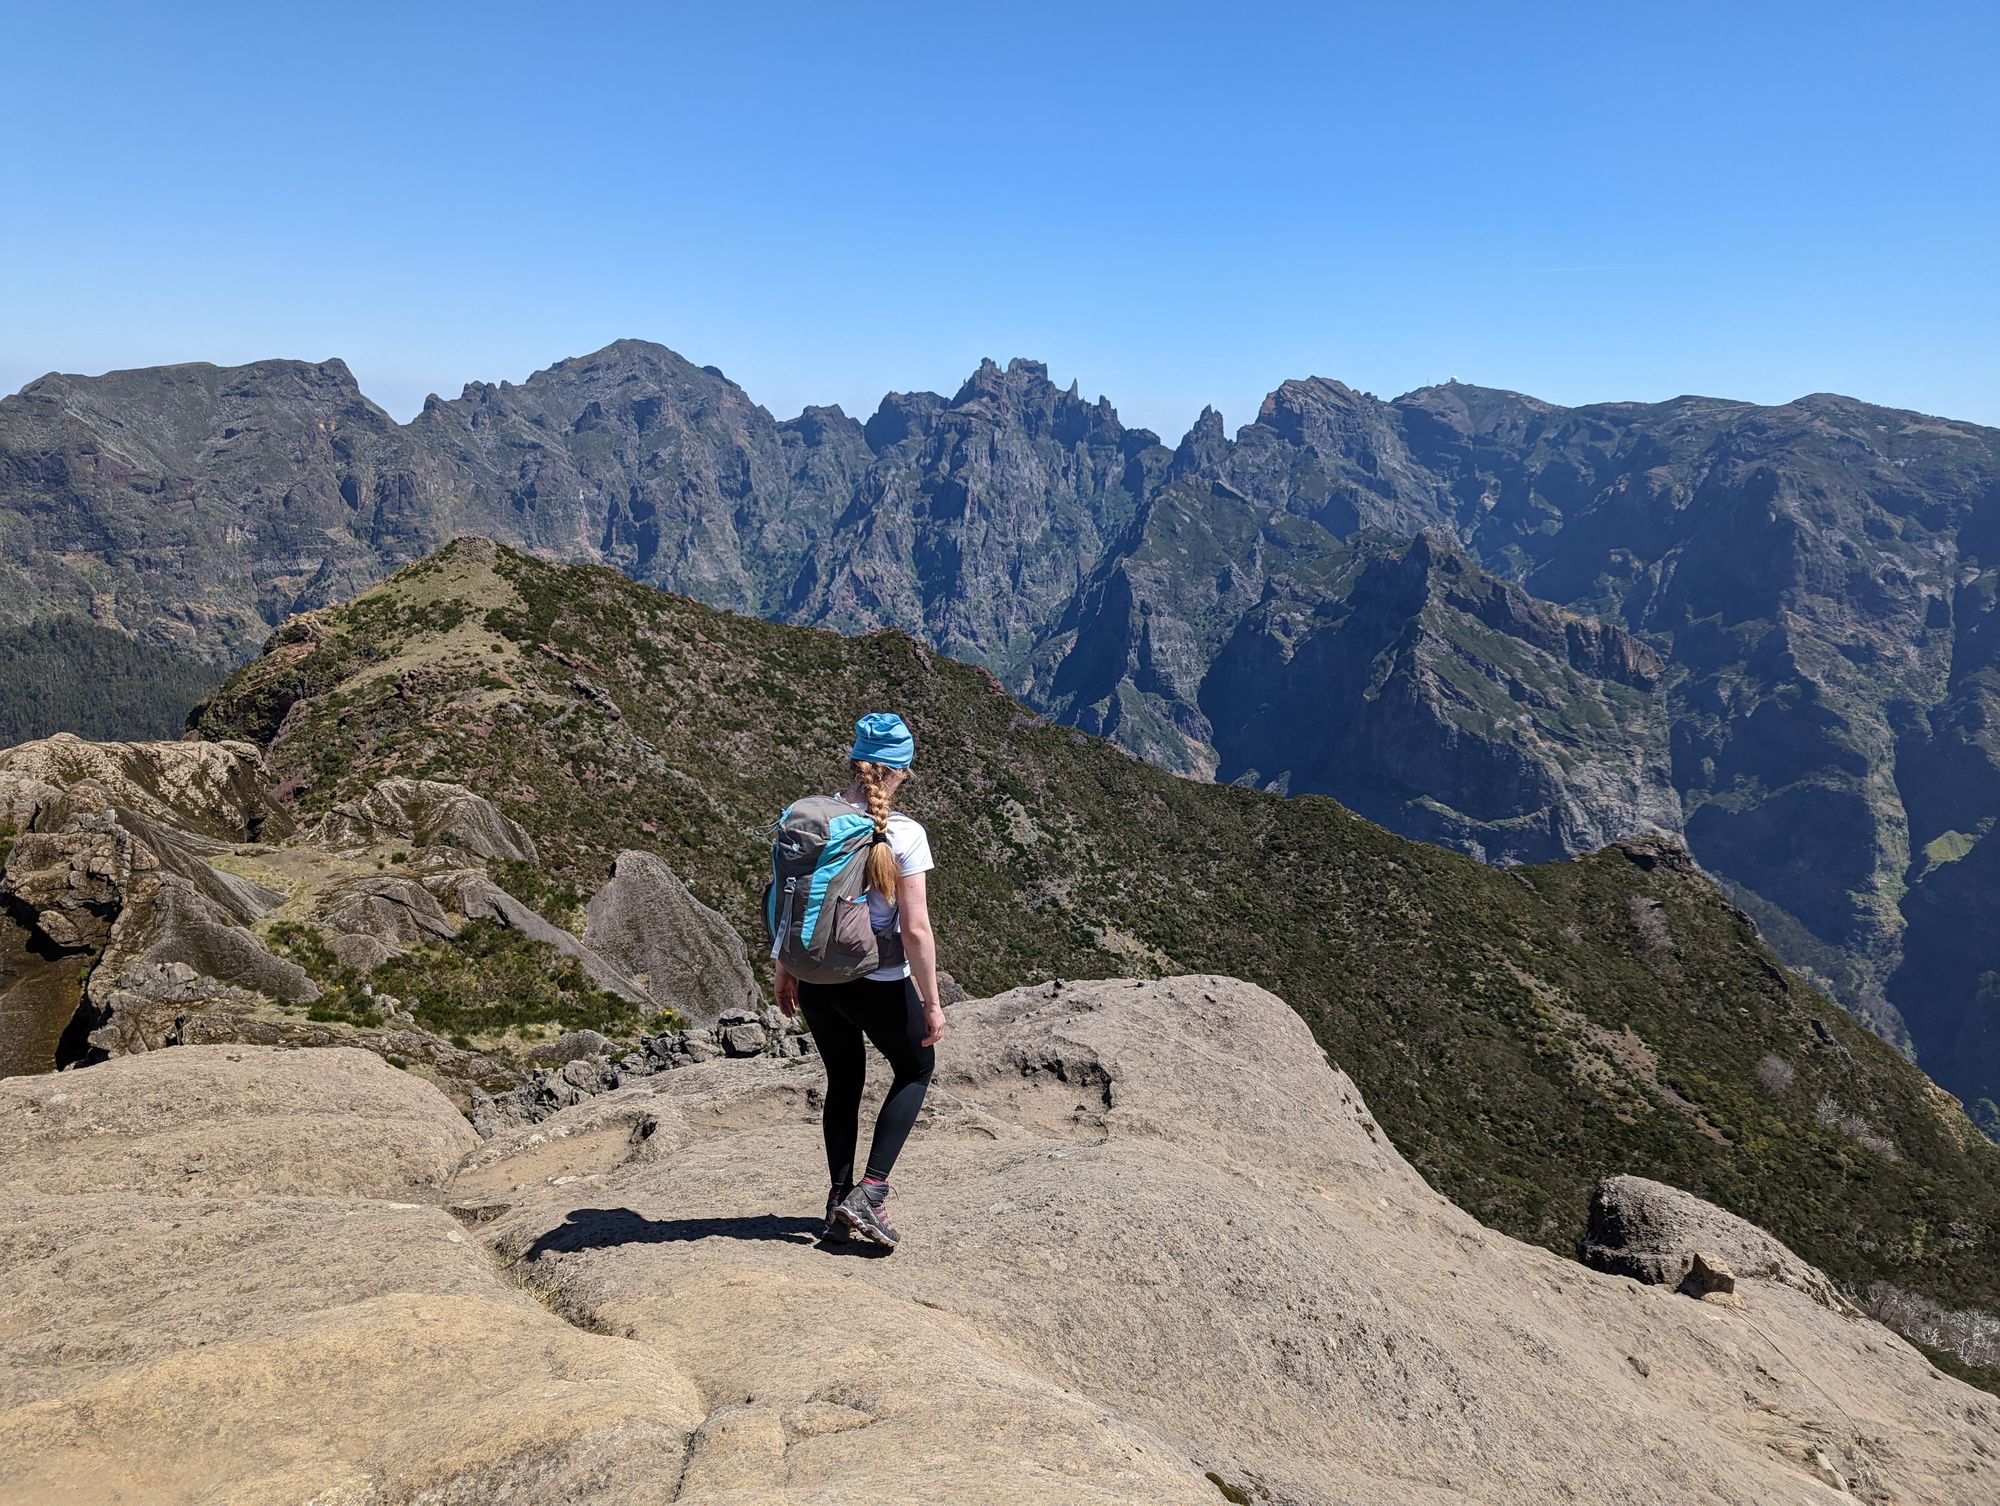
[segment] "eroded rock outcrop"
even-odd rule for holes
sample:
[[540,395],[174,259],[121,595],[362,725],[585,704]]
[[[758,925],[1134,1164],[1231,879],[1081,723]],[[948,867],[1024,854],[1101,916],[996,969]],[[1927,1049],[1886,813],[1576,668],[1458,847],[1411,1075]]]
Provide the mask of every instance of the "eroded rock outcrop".
[[478,859],[536,862],[537,854],[531,836],[487,800],[458,784],[396,776],[379,781],[365,795],[336,807],[316,823],[311,836],[328,847],[365,846],[401,842],[420,847],[451,847]]
[[[684,1003],[711,1023],[724,1011],[760,1003],[741,942],[654,857],[631,851],[595,904],[602,934],[650,970],[644,980],[495,882],[487,864],[536,864],[533,839],[488,801],[459,785],[391,776],[299,831],[276,803],[254,748],[240,742],[98,744],[64,736],[0,753],[0,814],[23,831],[10,845],[0,888],[8,957],[0,997],[35,987],[34,1019],[6,1020],[8,1068],[29,1070],[186,1044],[359,1045],[439,1075],[461,1099],[510,1089],[529,1074],[507,1046],[475,1045],[452,1028],[429,1034],[399,1002],[361,980],[410,950],[452,942],[468,922],[489,921],[578,966],[589,982],[652,1015]],[[340,1007],[301,1016],[333,988]]]
[[420,882],[404,874],[363,873],[328,885],[319,895],[312,912],[313,918],[341,938],[354,936],[372,938],[388,950],[452,936],[458,927],[436,897]]
[[1773,1501],[1986,1503],[2000,1490],[2000,1402],[1939,1374],[1890,1333],[1744,1261],[1723,1307],[1583,1267],[1489,1232],[1422,1183],[1281,1000],[1230,979],[1044,986],[954,1007],[925,1121],[897,1172],[906,1243],[887,1261],[817,1242],[819,1070],[810,1059],[712,1060],[609,1091],[479,1145],[426,1085],[355,1052],[180,1051],[0,1088],[0,1207],[14,1233],[0,1254],[0,1445],[10,1463],[5,1500],[456,1500],[728,1503],[1134,1503],[1209,1506],[1217,1499],[1422,1506],[1453,1498],[1505,1506],[1563,1499],[1763,1506]]
[[499,923],[576,960],[596,985],[637,1004],[653,1002],[646,989],[590,946],[547,919],[480,873],[456,874],[442,886],[453,908],[468,919],[487,919]]
[[90,742],[65,733],[0,751],[0,816],[25,829],[35,824],[36,813],[66,792],[85,787],[95,808],[113,807],[172,822],[202,836],[228,841],[275,839],[290,830],[291,820],[271,797],[261,774],[261,754],[255,746],[241,741]]
[[319,997],[320,989],[298,964],[274,956],[248,923],[281,901],[282,895],[210,866],[203,854],[220,851],[223,843],[104,803],[112,793],[94,781],[84,781],[36,811],[36,826],[13,843],[0,879],[0,904],[28,931],[30,947],[58,960],[67,955],[89,960],[91,972],[74,1006],[78,1023],[72,1031],[71,1053],[117,1054],[179,1042],[179,1023],[193,1005],[226,1015],[241,1014],[262,998],[303,1005]]
[[647,991],[653,1001],[700,1025],[711,1025],[726,1011],[762,1004],[761,990],[752,974],[745,943],[721,915],[697,901],[667,863],[653,854],[628,849],[616,857],[613,874],[589,901],[584,941]]

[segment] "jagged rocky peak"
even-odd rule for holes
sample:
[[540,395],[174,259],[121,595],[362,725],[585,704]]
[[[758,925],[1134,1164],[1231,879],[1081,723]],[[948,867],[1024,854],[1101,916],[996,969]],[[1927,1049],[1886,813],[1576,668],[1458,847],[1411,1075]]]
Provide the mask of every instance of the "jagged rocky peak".
[[842,407],[835,405],[807,405],[798,417],[782,422],[778,427],[785,433],[794,434],[807,445],[819,445],[864,439],[864,428],[860,422],[848,416]]
[[948,408],[949,401],[935,392],[918,391],[914,392],[891,392],[884,397],[876,412],[865,424],[864,433],[869,449],[877,454],[909,438],[921,438],[929,433],[937,416]]
[[531,374],[523,383],[468,383],[460,402],[439,407],[495,408],[554,423],[573,433],[609,424],[645,433],[669,416],[720,417],[736,428],[757,421],[769,427],[776,421],[716,367],[696,365],[664,345],[625,338],[592,353],[563,359]]
[[1101,395],[1093,404],[1081,398],[1079,383],[1074,380],[1066,390],[1051,382],[1045,362],[1015,356],[1004,370],[988,357],[961,387],[950,404],[954,410],[987,410],[996,420],[1025,422],[1032,431],[1054,425],[1088,424],[1092,429],[1121,437],[1126,432],[1109,400]]
[[1387,406],[1337,380],[1314,377],[1286,380],[1264,398],[1253,423],[1238,430],[1236,437],[1239,445],[1247,440],[1274,441],[1311,450],[1327,447],[1330,438],[1346,435],[1360,428],[1377,426],[1383,423]]
[[940,422],[969,421],[1022,430],[1031,439],[1051,438],[1062,444],[1083,443],[1108,446],[1133,457],[1158,445],[1158,436],[1147,429],[1125,427],[1108,398],[1084,399],[1077,379],[1064,389],[1050,380],[1045,362],[1016,356],[1004,367],[986,357],[949,400],[931,392],[889,393],[864,428],[868,446],[877,455],[909,439],[925,439],[937,431]]
[[1220,467],[1228,452],[1229,444],[1222,415],[1212,406],[1205,406],[1176,449],[1172,472],[1175,477],[1194,474],[1212,473]]
[[1380,401],[1337,380],[1314,376],[1303,379],[1288,379],[1263,399],[1256,421],[1297,442],[1309,442],[1315,426],[1335,417],[1359,415],[1372,419],[1383,405]]

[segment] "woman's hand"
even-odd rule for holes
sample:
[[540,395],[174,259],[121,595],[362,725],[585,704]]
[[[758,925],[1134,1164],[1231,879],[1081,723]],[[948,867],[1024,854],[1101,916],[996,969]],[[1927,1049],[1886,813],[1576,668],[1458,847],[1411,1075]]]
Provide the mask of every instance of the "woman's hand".
[[781,962],[775,965],[774,996],[777,1007],[786,1018],[796,1018],[799,1006],[797,981]]
[[920,1042],[921,1046],[929,1047],[935,1045],[945,1032],[947,1027],[944,1011],[941,1003],[933,999],[925,1001],[923,1010],[926,1033]]

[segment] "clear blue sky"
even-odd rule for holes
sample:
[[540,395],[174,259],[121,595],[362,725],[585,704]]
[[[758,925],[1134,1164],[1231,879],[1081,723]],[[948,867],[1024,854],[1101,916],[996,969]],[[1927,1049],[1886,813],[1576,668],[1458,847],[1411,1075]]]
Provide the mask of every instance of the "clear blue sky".
[[819,400],[865,415],[889,388],[953,390],[982,356],[1032,355],[1173,441],[1210,401],[1235,426],[1280,379],[1320,373],[1387,396],[1452,375],[1568,403],[1701,392],[1777,402],[1817,389],[2000,424],[2000,2],[1533,4],[985,5],[24,4],[0,0],[0,390],[42,374],[190,360],[345,357],[369,393],[400,417],[471,379],[509,379],[628,334],[655,339],[727,372],[781,417]]

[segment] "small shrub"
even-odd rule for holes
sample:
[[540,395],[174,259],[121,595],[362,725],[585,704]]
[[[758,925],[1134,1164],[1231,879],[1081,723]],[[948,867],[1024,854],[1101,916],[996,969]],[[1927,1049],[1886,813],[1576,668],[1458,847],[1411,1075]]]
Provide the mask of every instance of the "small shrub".
[[576,884],[555,879],[543,868],[525,860],[500,860],[490,864],[489,871],[494,881],[510,894],[556,920],[583,908],[584,897]]

